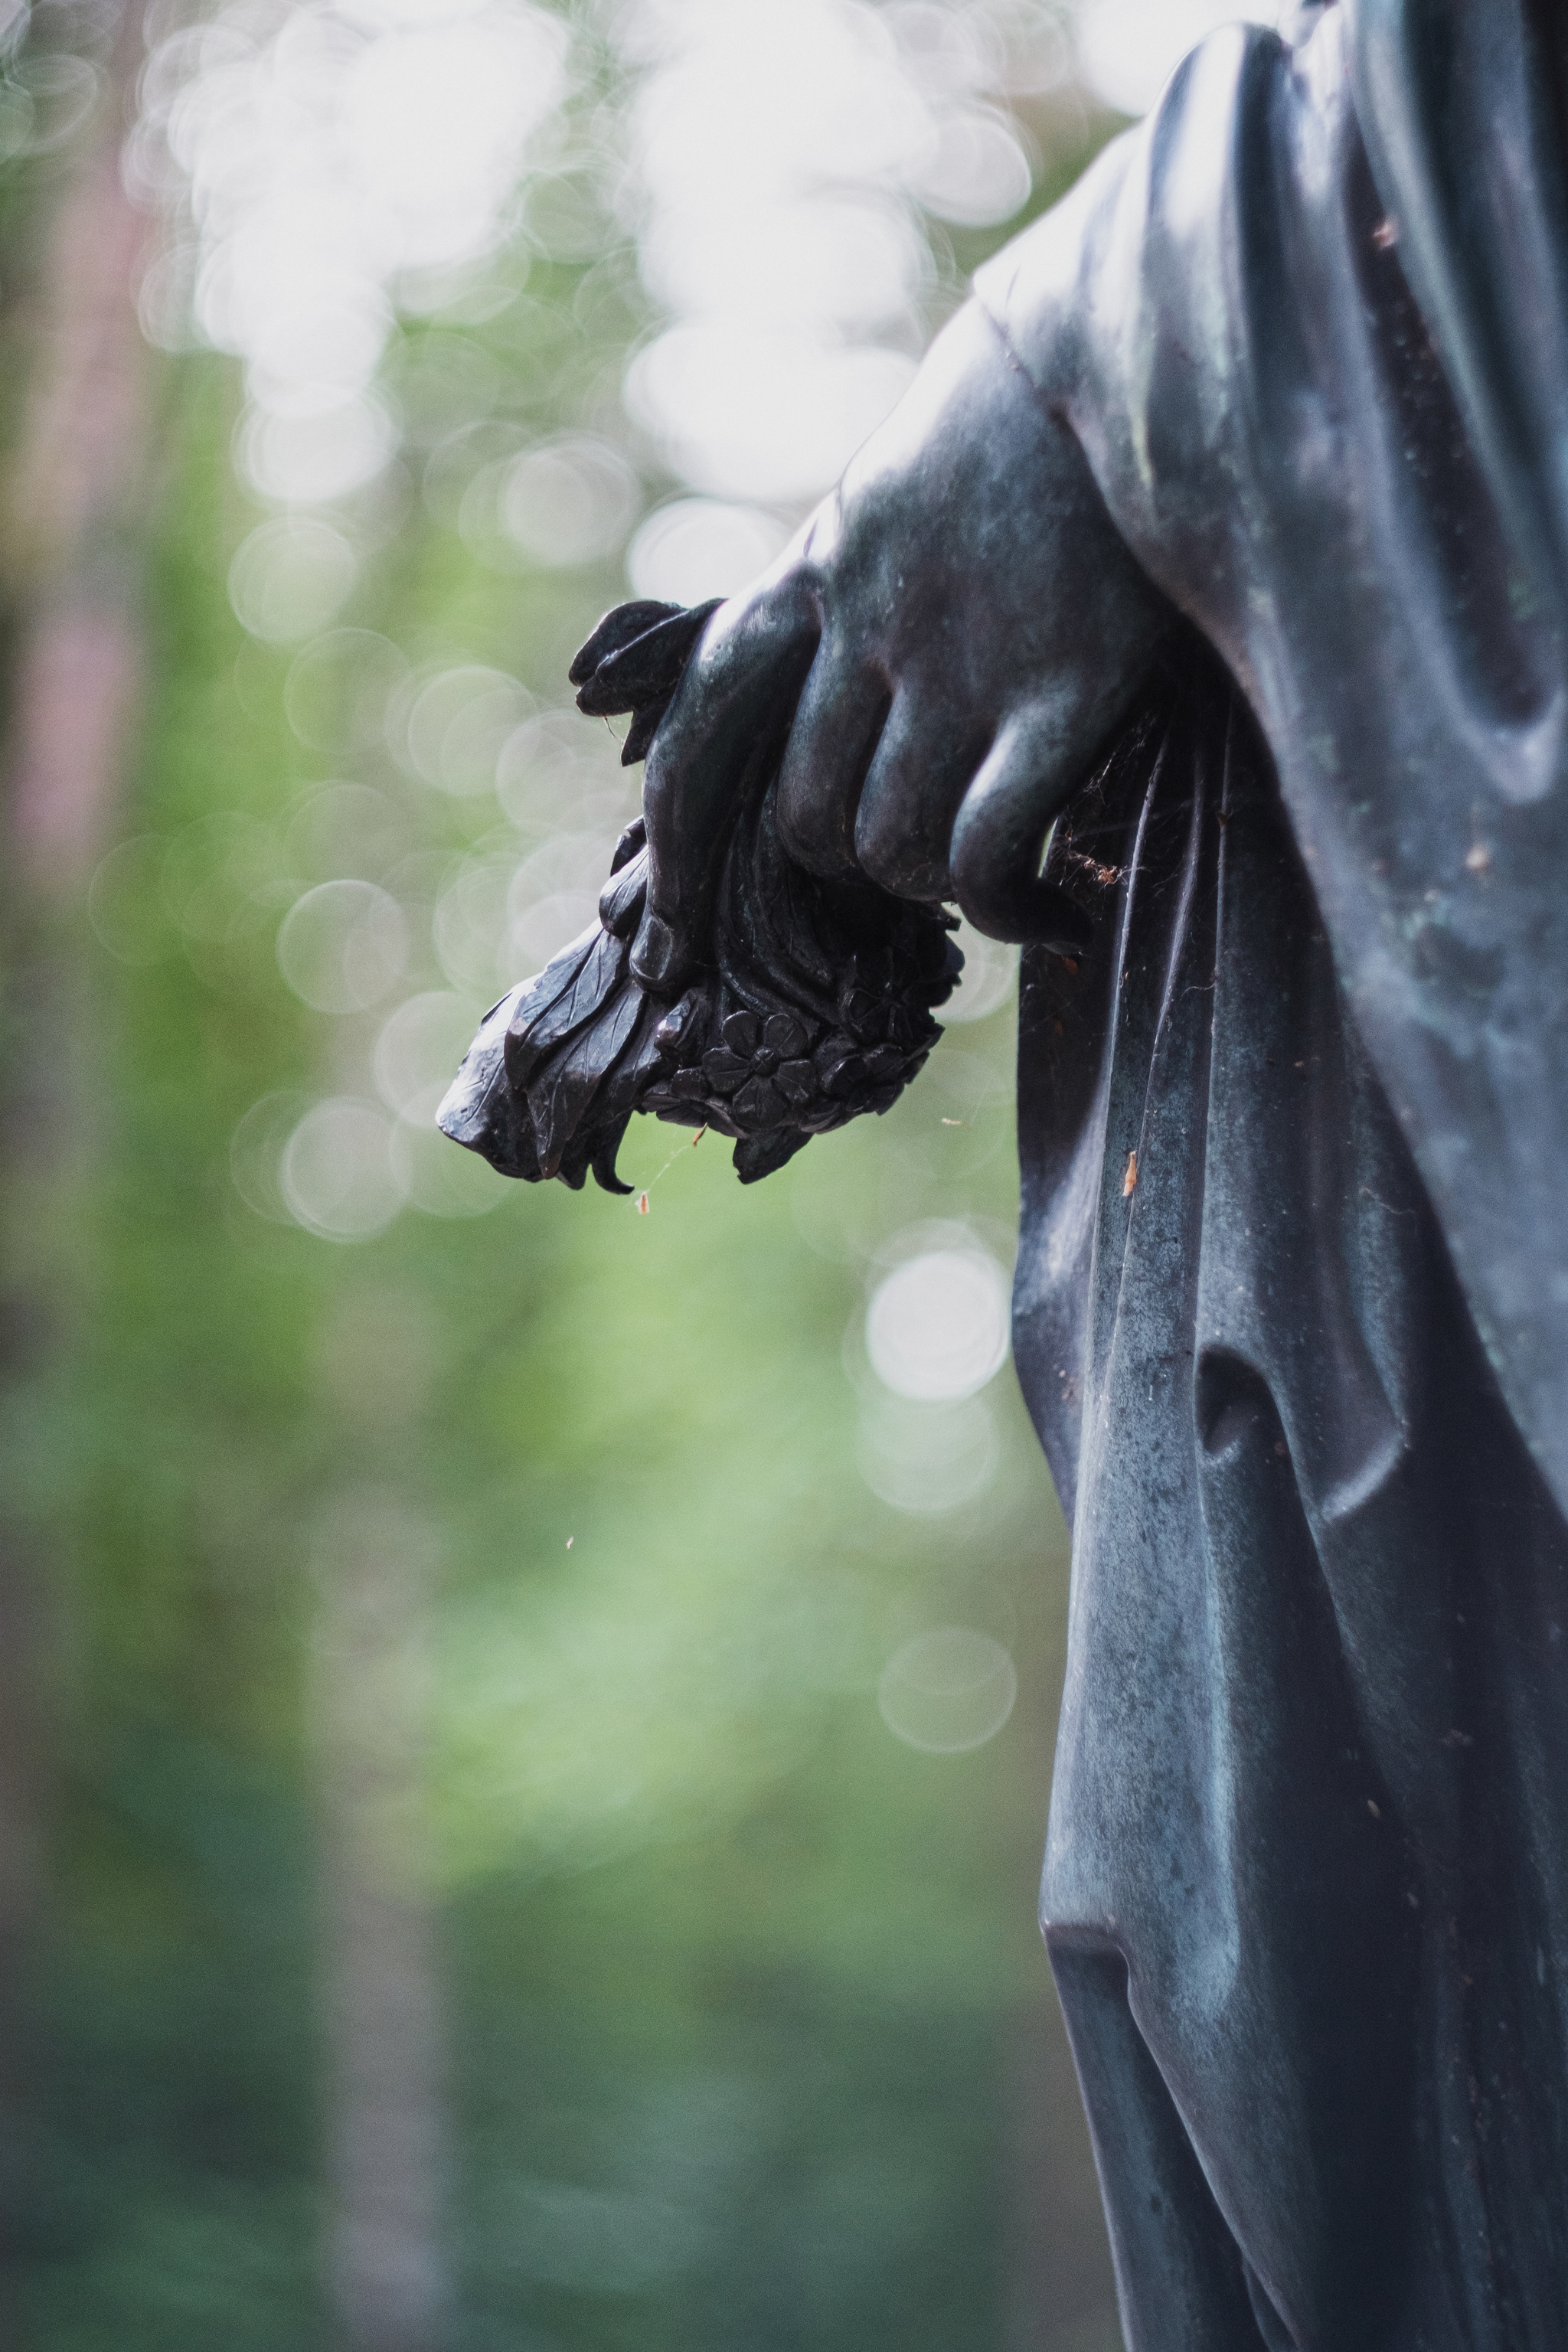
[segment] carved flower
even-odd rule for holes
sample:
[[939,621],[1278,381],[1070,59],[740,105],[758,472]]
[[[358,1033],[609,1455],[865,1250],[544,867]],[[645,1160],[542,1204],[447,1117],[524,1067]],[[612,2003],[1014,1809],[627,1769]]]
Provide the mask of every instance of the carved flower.
[[[862,1112],[889,1109],[942,1034],[931,1012],[950,994],[962,963],[946,915],[898,899],[862,880],[819,881],[786,857],[773,815],[779,745],[736,822],[716,892],[710,963],[673,1005],[645,992],[630,974],[630,951],[647,894],[647,853],[640,818],[621,836],[594,927],[489,1013],[437,1116],[442,1129],[510,1175],[582,1185],[589,1170],[605,1189],[625,1192],[615,1160],[633,1110],[731,1135],[742,1182],[772,1173],[811,1139]],[[645,752],[711,606],[690,611],[647,603],[616,608],[595,631],[571,670],[585,711],[635,711],[623,759]]]

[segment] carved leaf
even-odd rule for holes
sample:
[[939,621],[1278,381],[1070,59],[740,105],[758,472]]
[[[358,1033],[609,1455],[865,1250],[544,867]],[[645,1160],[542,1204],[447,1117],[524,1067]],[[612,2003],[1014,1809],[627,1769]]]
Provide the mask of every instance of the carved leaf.
[[[707,1125],[734,1139],[736,1172],[749,1183],[781,1167],[811,1139],[862,1113],[885,1111],[921,1065],[940,1033],[930,1008],[946,1000],[962,963],[944,914],[895,898],[858,877],[822,881],[794,864],[780,842],[773,804],[782,736],[755,745],[737,786],[737,814],[715,892],[710,964],[674,1006],[645,994],[630,973],[629,949],[647,897],[647,858],[641,819],[622,835],[600,902],[600,923],[491,1011],[440,1111],[443,1129],[510,1174],[582,1186],[589,1171],[605,1189],[625,1192],[615,1161],[630,1116],[637,1108],[685,1126]],[[634,710],[625,757],[645,751],[712,607],[679,609],[646,602],[606,614],[570,670],[584,710]]]

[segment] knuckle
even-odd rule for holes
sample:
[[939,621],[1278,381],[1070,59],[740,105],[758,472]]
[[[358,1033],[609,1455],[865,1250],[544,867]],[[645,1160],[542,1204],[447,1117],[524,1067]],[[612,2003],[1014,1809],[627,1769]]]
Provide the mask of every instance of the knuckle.
[[854,862],[851,828],[842,793],[816,771],[809,748],[796,749],[792,742],[776,790],[775,814],[780,838],[787,854],[798,864],[817,874],[831,875],[847,872]]
[[879,887],[900,895],[939,896],[947,885],[950,822],[922,796],[884,786],[866,792],[855,826],[855,857],[863,873]]

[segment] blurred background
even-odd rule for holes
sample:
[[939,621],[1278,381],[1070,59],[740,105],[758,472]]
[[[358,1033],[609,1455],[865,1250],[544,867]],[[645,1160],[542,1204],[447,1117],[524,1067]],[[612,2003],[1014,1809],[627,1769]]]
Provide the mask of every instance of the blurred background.
[[689,602],[736,588],[770,558],[895,399],[978,261],[1058,195],[1226,7],[1196,0],[0,0],[0,684],[5,720],[4,1319],[0,1321],[0,2342],[50,2352],[1111,2352],[1121,2343],[1088,2147],[1033,1914],[1062,1649],[1067,1540],[1005,1359],[1013,1219],[1013,957],[975,939],[946,1038],[910,1096],[742,1192],[721,1142],[638,1120],[621,1155],[637,1202],[509,1184],[433,1133],[431,1113],[483,1009],[583,928],[638,786],[610,730],[571,709],[565,666],[602,609],[630,593]]

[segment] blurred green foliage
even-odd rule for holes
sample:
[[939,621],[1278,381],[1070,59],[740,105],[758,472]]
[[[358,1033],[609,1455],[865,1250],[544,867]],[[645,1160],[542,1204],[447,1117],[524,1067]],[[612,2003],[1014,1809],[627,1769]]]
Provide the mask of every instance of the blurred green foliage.
[[[452,799],[409,777],[380,743],[314,752],[288,722],[291,652],[247,638],[224,593],[233,552],[256,520],[229,465],[238,394],[230,363],[200,352],[163,362],[143,584],[143,720],[114,832],[154,845],[120,867],[111,955],[77,898],[46,917],[26,954],[70,979],[51,999],[69,1131],[62,1149],[16,1160],[7,1219],[12,1272],[49,1327],[5,1402],[4,1465],[17,1536],[37,1565],[45,1863],[27,1990],[7,2252],[19,2341],[52,2352],[281,2352],[331,2340],[333,2032],[334,1804],[374,1900],[433,1922],[440,2340],[455,2352],[822,2352],[1025,2346],[1100,2352],[1116,2340],[1084,2143],[1032,1916],[1065,1604],[1067,1539],[1008,1370],[993,1388],[1002,1460],[981,1500],[930,1516],[879,1501],[858,1472],[855,1338],[879,1245],[922,1219],[968,1219],[1004,1242],[1015,1214],[1010,1007],[952,1034],[910,1096],[743,1192],[721,1143],[638,1121],[622,1159],[649,1205],[511,1186],[484,1214],[444,1219],[409,1208],[375,1238],[342,1245],[256,1213],[234,1183],[231,1139],[260,1099],[371,1091],[364,1072],[381,1018],[311,1013],[284,985],[274,953],[291,814],[334,775],[384,793],[402,828],[405,902],[425,912],[406,985],[436,987],[426,884],[496,828],[493,799]],[[618,560],[568,572],[489,568],[417,492],[428,452],[470,422],[473,397],[531,431],[598,414],[647,310],[626,247],[587,265],[534,264],[489,322],[405,329],[385,362],[411,425],[401,461],[348,520],[366,554],[346,622],[424,658],[491,663],[557,705],[570,651],[623,586]],[[878,1675],[908,1633],[950,1622],[994,1632],[1018,1661],[1018,1706],[988,1746],[947,1757],[900,1745],[877,1711]],[[222,921],[183,924],[198,883],[218,887]],[[220,813],[254,820],[241,883]],[[29,966],[13,971],[13,1028],[28,1010]],[[344,1667],[323,1624],[358,1625]]]

